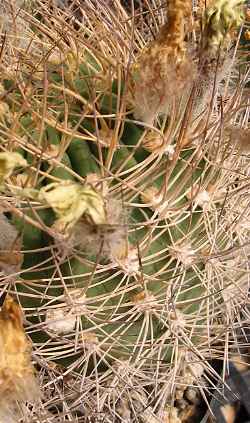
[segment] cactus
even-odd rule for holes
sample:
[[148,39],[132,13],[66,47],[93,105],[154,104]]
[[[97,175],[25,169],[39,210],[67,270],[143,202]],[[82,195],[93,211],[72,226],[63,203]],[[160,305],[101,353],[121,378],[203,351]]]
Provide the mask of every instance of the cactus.
[[[0,106],[1,244],[0,258],[3,293],[8,293],[0,317],[0,324],[4,326],[4,310],[10,302],[23,311],[26,333],[32,345],[33,356],[25,355],[26,365],[41,385],[36,400],[25,394],[12,395],[21,406],[0,404],[5,421],[13,423],[23,416],[30,422],[88,421],[92,422],[184,422],[193,406],[186,401],[185,411],[177,406],[184,396],[192,398],[191,387],[197,387],[204,393],[211,384],[224,377],[229,359],[234,359],[239,353],[248,313],[247,306],[249,275],[249,105],[245,96],[249,66],[244,62],[244,73],[240,72],[241,48],[237,48],[238,29],[243,23],[243,0],[214,0],[196,16],[187,0],[171,0],[166,9],[150,8],[145,12],[155,36],[149,35],[137,14],[131,15],[117,0],[112,7],[102,2],[86,1],[79,9],[81,20],[77,19],[71,9],[65,9],[61,3],[35,0],[10,6],[6,1],[6,17],[3,27],[8,23],[1,56]],[[223,360],[223,375],[216,374],[210,364],[213,359]],[[8,364],[0,350],[0,374]],[[33,403],[33,407],[24,404],[27,400]]]

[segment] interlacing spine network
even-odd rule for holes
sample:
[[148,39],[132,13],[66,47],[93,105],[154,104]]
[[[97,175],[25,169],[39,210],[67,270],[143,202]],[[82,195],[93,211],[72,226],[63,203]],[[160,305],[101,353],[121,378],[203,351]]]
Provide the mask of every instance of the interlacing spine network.
[[[249,282],[249,236],[250,232],[249,165],[250,140],[249,127],[249,13],[243,0],[210,0],[207,5],[200,1],[192,7],[188,0],[169,0],[167,6],[156,0],[129,10],[117,0],[110,2],[92,0],[70,2],[30,0],[1,2],[0,123],[0,186],[1,190],[0,253],[2,306],[0,313],[0,420],[5,423],[28,422],[96,421],[111,422],[187,422],[197,410],[196,404],[218,380],[224,380],[229,360],[244,360],[245,331],[249,320],[248,296]],[[222,373],[217,374],[210,363],[215,359],[222,360]]]

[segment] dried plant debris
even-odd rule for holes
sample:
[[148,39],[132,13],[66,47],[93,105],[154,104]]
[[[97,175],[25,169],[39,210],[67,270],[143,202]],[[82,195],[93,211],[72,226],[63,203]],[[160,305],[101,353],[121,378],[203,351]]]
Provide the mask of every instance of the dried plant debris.
[[196,66],[187,50],[185,40],[185,24],[190,17],[191,11],[189,2],[176,0],[171,3],[168,12],[168,22],[161,29],[155,40],[150,43],[143,51],[133,66],[132,75],[132,85],[133,99],[136,105],[135,116],[148,124],[152,124],[157,116],[161,113],[166,113],[172,105],[173,100],[177,98],[180,100],[183,96],[187,96],[195,78],[196,70]]
[[4,214],[0,212],[0,269],[4,274],[9,275],[12,273],[18,272],[21,268],[23,260],[23,255],[21,251],[22,247],[22,240],[20,235],[16,229],[14,225],[12,225]]
[[0,312],[0,419],[4,422],[16,423],[22,414],[22,409],[26,402],[34,403],[38,401],[40,397],[40,390],[36,379],[35,372],[31,359],[31,345],[24,331],[22,312],[20,306],[15,302],[11,296],[7,295]]
[[27,165],[27,161],[18,153],[12,152],[3,152],[1,153],[0,154],[0,184],[2,184],[12,173],[16,167],[24,167]]

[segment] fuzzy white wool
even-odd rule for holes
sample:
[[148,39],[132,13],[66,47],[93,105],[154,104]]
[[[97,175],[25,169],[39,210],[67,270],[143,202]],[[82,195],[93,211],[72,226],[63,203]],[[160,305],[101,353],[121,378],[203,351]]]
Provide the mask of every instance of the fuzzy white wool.
[[74,288],[72,289],[67,289],[65,292],[65,300],[66,302],[69,306],[73,314],[80,315],[84,314],[87,312],[86,301],[86,295],[83,291],[82,289]]
[[74,330],[76,323],[76,319],[75,315],[70,314],[66,312],[62,309],[58,308],[59,309],[51,309],[46,312],[46,317],[45,321],[47,330],[53,332],[57,334],[64,334],[72,332]]

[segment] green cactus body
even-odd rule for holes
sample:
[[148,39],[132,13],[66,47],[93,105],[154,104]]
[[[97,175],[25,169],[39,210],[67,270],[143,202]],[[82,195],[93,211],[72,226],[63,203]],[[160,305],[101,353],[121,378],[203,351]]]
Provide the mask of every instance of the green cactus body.
[[68,154],[75,171],[82,177],[86,177],[90,173],[94,173],[99,174],[99,168],[94,158],[91,153],[91,151],[87,143],[83,140],[75,138],[71,140],[68,150]]
[[[83,6],[85,20],[76,30],[67,22],[67,32],[63,25],[62,12],[55,6],[43,9],[34,1],[34,16],[29,18],[34,39],[26,49],[19,47],[20,69],[15,73],[14,63],[10,62],[10,76],[1,78],[4,89],[9,90],[8,103],[12,117],[0,124],[1,154],[7,150],[1,170],[3,205],[8,205],[12,223],[22,236],[23,265],[15,276],[6,274],[6,285],[22,306],[44,389],[62,375],[71,379],[64,392],[58,384],[48,403],[44,400],[44,411],[53,414],[52,421],[86,419],[95,420],[97,414],[107,422],[167,422],[174,412],[181,423],[185,419],[175,405],[191,385],[204,385],[203,375],[210,372],[210,360],[224,357],[224,347],[231,358],[238,352],[233,346],[237,324],[235,315],[246,308],[249,249],[246,245],[249,235],[247,184],[249,177],[249,155],[239,153],[232,140],[231,126],[239,126],[245,135],[247,118],[246,103],[242,102],[247,76],[237,86],[234,73],[228,84],[230,97],[224,111],[218,90],[227,87],[222,69],[233,36],[230,32],[241,24],[241,1],[215,0],[203,14],[203,29],[189,29],[190,12],[187,3],[174,0],[169,6],[167,23],[159,30],[161,17],[151,9],[155,39],[147,41],[149,35],[140,32],[135,19],[131,20],[119,1],[112,11],[103,6],[94,13],[91,7]],[[38,407],[39,423],[47,418]],[[221,56],[215,67],[215,59],[219,46]],[[204,69],[205,84],[200,89]]]
[[[51,166],[47,160],[44,164],[44,170],[54,177],[60,180],[68,180],[75,181],[74,175],[67,170],[72,168],[71,162],[69,157],[66,152],[60,153],[60,146],[61,142],[60,139],[60,135],[56,129],[49,126],[46,127],[46,141],[47,145],[51,148],[51,147],[55,146],[55,152],[52,148],[51,154],[52,158],[54,155],[60,162],[63,166],[62,167],[59,163],[58,166],[53,165]],[[50,178],[48,178],[48,182],[50,182]]]

